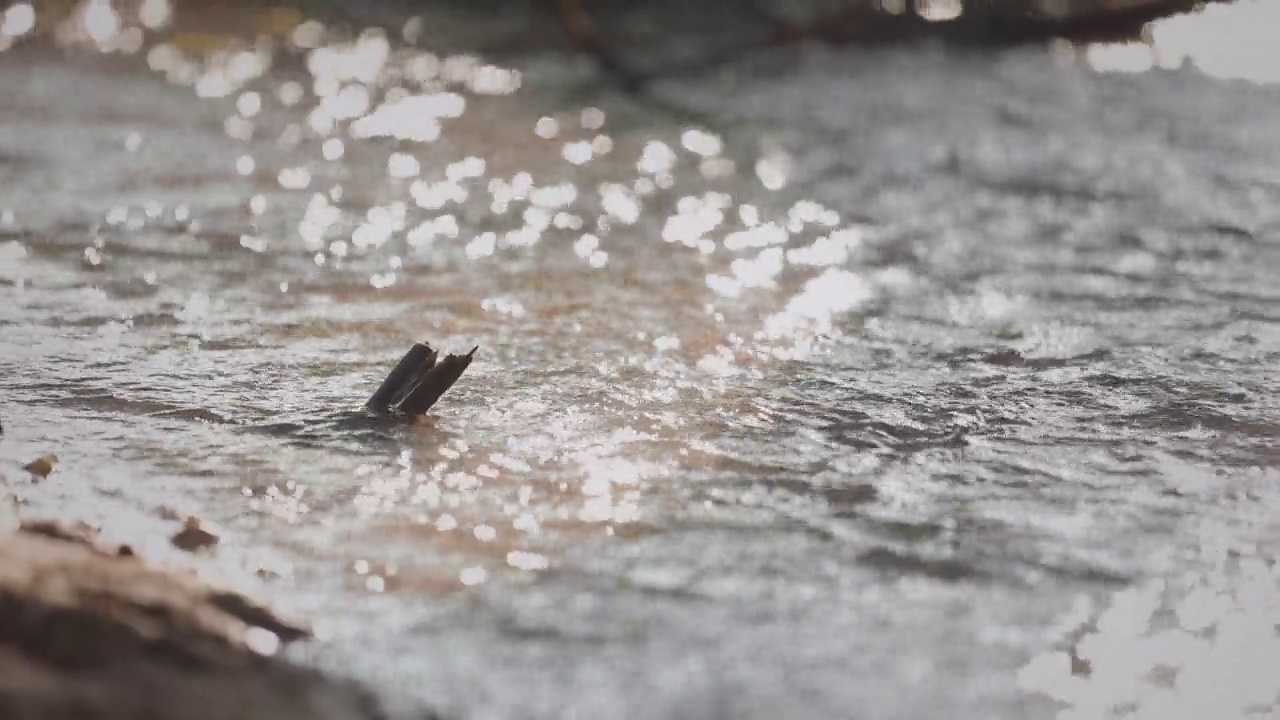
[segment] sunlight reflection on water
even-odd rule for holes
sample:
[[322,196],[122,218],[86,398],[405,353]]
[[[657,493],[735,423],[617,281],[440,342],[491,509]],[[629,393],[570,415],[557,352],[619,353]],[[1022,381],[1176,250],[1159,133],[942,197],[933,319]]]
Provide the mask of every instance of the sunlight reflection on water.
[[[608,268],[612,256],[643,258],[644,233],[619,236],[621,229],[639,223],[658,191],[671,187],[683,166],[719,156],[724,142],[704,128],[678,130],[678,143],[655,138],[627,143],[636,175],[618,174],[616,161],[600,173],[592,191],[569,170],[551,170],[541,184],[527,168],[503,162],[510,175],[497,175],[483,156],[493,152],[488,134],[470,139],[461,120],[484,97],[508,95],[520,89],[520,73],[467,56],[442,56],[409,48],[394,48],[382,31],[365,31],[343,40],[317,21],[298,18],[248,47],[231,37],[223,49],[201,44],[195,52],[182,49],[183,35],[153,44],[146,54],[151,69],[205,99],[228,98],[234,107],[225,124],[228,137],[247,145],[234,170],[252,180],[273,174],[281,192],[310,193],[291,240],[264,229],[272,208],[297,208],[299,203],[271,192],[254,194],[246,204],[256,218],[253,232],[239,235],[242,250],[270,255],[305,253],[317,267],[344,273],[383,264],[385,269],[368,274],[368,292],[346,292],[344,302],[365,300],[429,268],[511,262],[511,253],[568,235],[581,265],[564,267],[560,287],[586,299],[592,295],[588,273]],[[838,334],[830,318],[862,304],[873,292],[854,273],[820,274],[805,286],[802,273],[843,261],[848,255],[798,250],[787,285],[805,288],[756,331],[744,326],[717,344],[714,327],[726,325],[715,297],[735,298],[756,288],[776,292],[792,234],[814,237],[814,247],[841,246],[838,213],[803,201],[777,221],[762,221],[757,205],[736,208],[725,191],[682,196],[661,240],[683,244],[689,259],[677,271],[685,275],[707,269],[705,289],[679,298],[674,309],[704,308],[694,336],[685,323],[651,325],[638,336],[649,352],[621,357],[621,364],[655,380],[618,386],[605,393],[618,408],[661,408],[675,402],[682,387],[697,387],[704,401],[711,386],[697,382],[698,369],[721,378],[777,357],[803,358],[816,334]],[[552,461],[561,466],[550,488],[555,499],[530,507],[530,485],[503,480],[509,471],[482,461],[468,444],[440,447],[437,461],[414,462],[410,450],[398,467],[360,466],[354,507],[367,523],[386,514],[447,533],[455,526],[488,527],[492,502],[517,490],[522,502],[504,505],[504,514],[530,532],[554,522],[563,534],[576,523],[613,525],[641,520],[645,488],[673,471],[673,459],[640,460],[635,445],[670,442],[625,422],[598,438],[600,417],[578,410],[556,421],[547,402],[521,402],[477,419],[497,429],[524,415],[552,433],[511,437],[500,454],[519,466]],[[604,110],[589,105],[568,117],[535,119],[529,136],[568,140],[561,154],[570,167],[613,153]],[[85,29],[99,51],[108,52],[114,35],[134,27],[106,5],[89,3],[66,20],[61,40],[71,46],[83,41],[73,28]],[[537,324],[555,318],[520,290],[480,298],[479,310],[499,318],[497,326]],[[317,510],[303,498],[307,485],[291,485],[287,494],[272,484],[250,504],[294,524]],[[340,164],[371,153],[385,156],[386,182],[360,187],[349,200]],[[303,58],[309,80],[279,80],[273,93],[255,89],[282,53]],[[195,292],[175,316],[195,330],[219,314],[207,293]],[[756,167],[762,185],[773,190],[784,185],[786,156],[776,149]],[[724,236],[722,244],[707,236],[725,223],[726,213],[752,222]],[[482,539],[522,558],[519,535]],[[142,7],[146,27],[162,26],[168,15],[156,6]],[[455,534],[454,551],[477,552],[474,534]],[[529,163],[553,163],[554,154],[531,149]],[[620,299],[596,307],[625,318]],[[485,576],[471,571],[462,584],[481,583]],[[387,138],[402,142],[388,153],[379,142]],[[806,231],[808,225],[834,233],[832,239]],[[279,279],[280,292],[295,292],[289,278]],[[602,379],[619,372],[605,364],[599,372]],[[524,562],[524,570],[545,568],[546,562]],[[9,25],[21,30],[22,12]]]

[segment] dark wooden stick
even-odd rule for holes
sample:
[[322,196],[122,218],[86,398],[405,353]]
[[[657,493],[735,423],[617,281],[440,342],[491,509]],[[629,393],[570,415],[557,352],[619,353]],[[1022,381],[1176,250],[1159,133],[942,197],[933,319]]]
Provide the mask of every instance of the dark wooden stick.
[[371,412],[381,414],[386,413],[399,400],[407,395],[415,381],[419,382],[424,371],[434,366],[438,353],[425,343],[415,343],[366,403],[366,409]]
[[400,405],[423,381],[426,376],[436,365],[439,355],[434,350],[431,355],[408,376],[389,400],[388,405],[391,411],[397,412]]
[[460,377],[472,361],[474,354],[478,349],[478,345],[465,355],[448,355],[433,367],[425,371],[418,382],[395,407],[399,412],[410,415],[420,415],[430,409],[440,398]]

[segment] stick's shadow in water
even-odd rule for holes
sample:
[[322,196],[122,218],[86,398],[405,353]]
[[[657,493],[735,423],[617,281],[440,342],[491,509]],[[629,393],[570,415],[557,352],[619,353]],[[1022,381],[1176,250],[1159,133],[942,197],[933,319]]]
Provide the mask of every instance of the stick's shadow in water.
[[402,449],[426,449],[444,446],[457,435],[443,428],[434,416],[371,416],[362,410],[316,414],[290,421],[263,423],[248,423],[244,426],[254,432],[277,437],[289,444],[300,447],[361,455],[374,451],[394,451]]

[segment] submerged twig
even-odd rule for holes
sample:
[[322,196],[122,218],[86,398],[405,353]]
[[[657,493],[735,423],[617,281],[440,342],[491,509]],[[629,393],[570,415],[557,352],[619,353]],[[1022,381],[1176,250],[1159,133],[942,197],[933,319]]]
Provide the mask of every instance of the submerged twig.
[[427,412],[460,377],[472,361],[478,345],[465,355],[450,354],[438,361],[439,353],[425,343],[416,343],[406,354],[387,377],[366,404],[366,410],[375,415],[398,414],[413,416]]

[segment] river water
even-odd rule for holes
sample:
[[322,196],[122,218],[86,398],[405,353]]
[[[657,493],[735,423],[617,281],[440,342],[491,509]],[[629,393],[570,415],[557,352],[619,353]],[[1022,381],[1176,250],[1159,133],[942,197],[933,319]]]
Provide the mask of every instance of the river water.
[[[320,639],[290,651],[303,660],[369,683],[395,712],[473,718],[1184,718],[1273,717],[1280,705],[1280,522],[1280,131],[1280,88],[1184,68],[1101,73],[1107,56],[1134,70],[1133,48],[1104,51],[782,48],[655,81],[639,96],[616,90],[581,56],[533,47],[492,60],[430,45],[431,34],[345,30],[284,11],[166,17],[166,3],[142,2],[142,21],[92,0],[53,42],[6,38],[0,75],[0,470],[29,514],[87,520],[156,561],[189,566],[314,624]],[[457,352],[479,344],[475,363],[428,417],[409,427],[358,430],[332,420],[358,406],[415,339]],[[218,548],[188,556],[167,543],[186,513],[218,526]],[[60,464],[46,481],[28,479],[21,465],[51,451]]]

